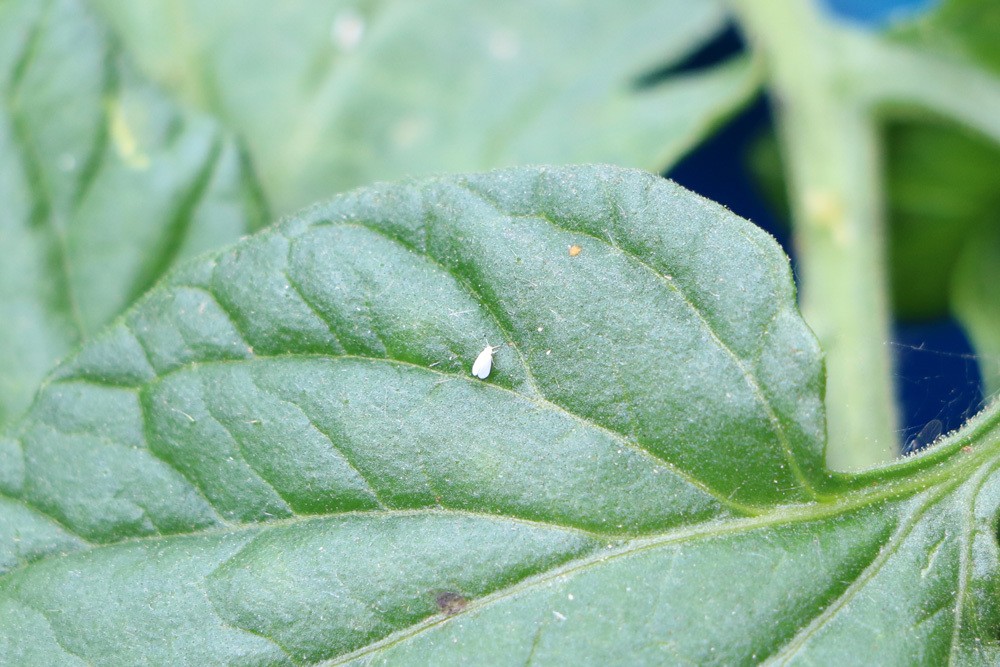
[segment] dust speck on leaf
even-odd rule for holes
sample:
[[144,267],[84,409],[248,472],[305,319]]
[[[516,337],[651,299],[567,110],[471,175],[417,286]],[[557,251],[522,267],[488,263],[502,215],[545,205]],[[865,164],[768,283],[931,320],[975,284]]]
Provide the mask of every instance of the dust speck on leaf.
[[440,612],[446,616],[450,616],[458,613],[465,609],[469,601],[463,596],[457,593],[450,591],[444,591],[437,594],[435,598],[435,602]]

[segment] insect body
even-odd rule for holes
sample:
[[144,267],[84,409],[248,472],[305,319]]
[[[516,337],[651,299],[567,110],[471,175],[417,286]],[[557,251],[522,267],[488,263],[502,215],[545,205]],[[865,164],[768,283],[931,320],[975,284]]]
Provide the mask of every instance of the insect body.
[[487,344],[477,357],[472,367],[472,374],[481,379],[486,379],[490,374],[492,367],[492,358],[494,353],[501,346],[491,346]]

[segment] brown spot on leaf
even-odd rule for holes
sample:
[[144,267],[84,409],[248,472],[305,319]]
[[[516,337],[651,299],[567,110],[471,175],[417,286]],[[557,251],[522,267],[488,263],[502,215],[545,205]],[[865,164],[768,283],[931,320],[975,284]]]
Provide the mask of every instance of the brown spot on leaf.
[[445,615],[450,616],[458,613],[464,610],[468,603],[467,599],[463,596],[457,593],[449,591],[445,591],[440,593],[436,596],[435,601],[440,612]]

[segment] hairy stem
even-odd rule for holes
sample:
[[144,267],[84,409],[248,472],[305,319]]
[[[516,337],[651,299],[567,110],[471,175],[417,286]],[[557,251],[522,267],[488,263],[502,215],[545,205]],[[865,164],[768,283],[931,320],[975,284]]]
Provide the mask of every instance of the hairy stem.
[[828,430],[827,462],[833,469],[856,470],[891,459],[897,453],[896,418],[889,339],[889,300],[887,288],[880,154],[874,118],[851,86],[851,36],[830,23],[813,0],[736,0],[737,16],[756,50],[763,57],[775,105],[790,191],[801,285],[801,308],[826,353]]

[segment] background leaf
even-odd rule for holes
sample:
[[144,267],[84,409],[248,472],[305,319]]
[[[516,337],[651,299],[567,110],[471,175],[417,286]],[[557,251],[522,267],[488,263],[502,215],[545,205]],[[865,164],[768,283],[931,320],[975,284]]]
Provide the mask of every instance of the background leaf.
[[1000,29],[1000,7],[988,0],[943,0],[933,10],[903,24],[895,26],[893,30],[894,37],[934,51],[944,56],[969,61],[995,73],[1000,72],[1000,46],[995,39]]
[[[996,137],[985,136],[967,125],[965,115],[950,117],[945,110],[924,108],[924,100],[894,99],[875,110],[882,124],[881,139],[884,156],[888,241],[893,307],[898,318],[905,320],[929,320],[955,313],[968,330],[978,326],[979,333],[972,334],[975,345],[983,341],[981,324],[971,322],[978,312],[991,310],[985,293],[974,308],[970,300],[977,297],[968,294],[962,307],[953,301],[960,287],[952,282],[960,254],[975,254],[974,244],[995,241],[991,229],[1000,228],[1000,151]],[[959,86],[975,81],[1000,91],[1000,45],[995,38],[1000,16],[997,3],[979,0],[947,0],[919,18],[895,25],[883,35],[888,43],[903,44],[920,53],[961,68],[971,76]],[[782,162],[773,135],[760,138],[751,152],[750,166],[765,192],[784,218],[788,217]],[[976,108],[975,116],[992,113],[985,97],[969,94],[956,96],[956,107]],[[901,75],[888,66],[873,66],[874,79]],[[992,355],[992,346],[979,352]],[[904,75],[917,76],[919,70]],[[925,70],[925,77],[936,74]]]
[[[1000,275],[1000,186],[1000,147],[986,138],[966,138],[952,162],[962,170],[963,182],[955,184],[953,191],[962,202],[950,220],[960,238],[961,258],[956,257],[956,268],[949,285],[952,311],[962,323],[980,357],[980,369],[986,391],[991,394],[1000,390],[1000,343],[996,332],[1000,330],[1000,311],[997,307],[996,277]],[[979,0],[950,0],[941,5],[932,15],[901,30],[900,37],[972,63],[996,77],[1000,72],[1000,45],[995,38],[1000,24],[1000,6]],[[930,146],[926,146],[926,153],[939,160],[943,157]],[[969,169],[980,169],[974,176]]]
[[[994,238],[984,230],[1000,227],[1000,148],[995,137],[991,139],[950,122],[891,114],[887,137],[889,161],[889,192],[894,214],[893,259],[894,295],[904,317],[917,318],[940,317],[948,312],[953,274],[959,255],[968,244]],[[890,36],[914,47],[989,75],[993,86],[1000,86],[1000,47],[995,38],[1000,19],[997,4],[980,0],[947,0],[922,17],[895,27]],[[968,316],[973,315],[967,307],[951,307],[968,330],[973,325]],[[972,335],[975,345],[983,338]]]
[[409,175],[466,171],[525,163],[609,162],[658,170],[668,167],[750,97],[757,87],[757,77],[745,58],[669,77],[667,72],[727,24],[721,3],[650,0],[631,2],[627,11],[607,3],[441,0],[431,2],[328,0],[191,2],[95,0],[148,73],[181,97],[221,119],[246,139],[275,210],[284,213],[357,185]]
[[992,226],[981,230],[970,238],[958,263],[952,284],[953,307],[966,328],[974,345],[980,356],[980,369],[987,394],[996,394],[1000,389],[1000,318],[1000,302],[997,298],[997,286],[1000,282],[1000,226]]
[[886,131],[891,225],[890,231],[893,298],[900,317],[908,319],[929,319],[948,315],[951,309],[949,290],[959,255],[979,230],[1000,226],[1000,148],[982,137],[954,125],[925,119],[889,123]]
[[137,79],[114,41],[78,1],[5,2],[0,7],[0,145],[0,322],[0,424],[25,410],[44,374],[83,337],[115,317],[175,262],[229,241],[260,225],[264,213],[239,148],[207,119],[182,113],[150,86]]
[[[987,139],[953,123],[919,113],[898,111],[884,120],[882,132],[887,195],[888,245],[893,308],[897,317],[908,322],[946,317],[952,311],[953,277],[959,257],[967,247],[987,240],[980,231],[1000,226],[1000,149]],[[786,222],[789,217],[782,162],[775,137],[769,132],[753,143],[748,163],[769,202]],[[969,324],[964,315],[958,314],[968,328]]]

